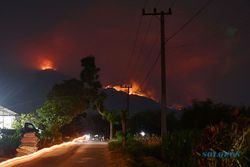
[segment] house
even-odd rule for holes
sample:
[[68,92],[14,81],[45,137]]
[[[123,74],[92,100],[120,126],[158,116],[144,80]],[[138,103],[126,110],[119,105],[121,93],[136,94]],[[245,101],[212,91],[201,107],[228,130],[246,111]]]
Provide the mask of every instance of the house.
[[0,129],[13,129],[12,126],[12,124],[14,120],[18,114],[0,105]]

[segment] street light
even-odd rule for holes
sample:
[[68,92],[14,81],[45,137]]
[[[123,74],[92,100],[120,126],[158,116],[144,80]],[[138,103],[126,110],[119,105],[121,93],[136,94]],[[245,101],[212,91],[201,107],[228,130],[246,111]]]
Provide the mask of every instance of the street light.
[[145,135],[146,135],[144,131],[141,131],[140,134],[143,138]]

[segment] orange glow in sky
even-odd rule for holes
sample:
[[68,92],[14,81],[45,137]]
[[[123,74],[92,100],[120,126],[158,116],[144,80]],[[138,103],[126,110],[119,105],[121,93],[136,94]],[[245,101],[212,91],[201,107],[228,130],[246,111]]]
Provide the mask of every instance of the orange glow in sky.
[[55,70],[55,69],[54,65],[52,61],[47,59],[45,59],[41,61],[40,65],[40,69],[42,70],[46,70],[51,69]]

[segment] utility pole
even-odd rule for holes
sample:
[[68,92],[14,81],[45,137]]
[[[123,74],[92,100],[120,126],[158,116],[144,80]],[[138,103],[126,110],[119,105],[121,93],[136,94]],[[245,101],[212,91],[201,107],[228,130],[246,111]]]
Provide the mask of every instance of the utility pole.
[[166,110],[167,112],[167,107],[166,88],[166,69],[165,50],[165,21],[164,16],[167,15],[171,15],[172,13],[171,9],[170,7],[168,12],[160,11],[162,12],[157,12],[156,8],[154,8],[153,13],[146,13],[144,8],[142,11],[142,14],[148,16],[146,15],[155,16],[160,16],[160,20],[161,24],[160,28],[161,32],[161,132],[162,150],[162,156],[163,160],[165,158],[164,155],[163,142],[165,139],[167,135],[167,123],[166,119],[167,115]]
[[4,111],[2,109],[2,129],[4,129]]
[[126,141],[126,117],[128,116],[129,112],[130,96],[130,88],[132,88],[132,85],[130,84],[125,84],[120,86],[122,87],[120,88],[126,88],[127,90],[127,103],[126,110],[122,111],[121,115],[122,131],[122,143],[123,147],[125,147]]

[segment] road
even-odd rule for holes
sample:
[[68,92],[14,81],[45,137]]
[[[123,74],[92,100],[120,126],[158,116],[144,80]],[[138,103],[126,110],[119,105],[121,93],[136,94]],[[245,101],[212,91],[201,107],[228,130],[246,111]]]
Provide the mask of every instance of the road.
[[71,142],[58,145],[54,146],[50,148],[41,150],[33,154],[27,156],[19,157],[0,163],[0,167],[86,167],[105,167],[112,166],[111,159],[109,155],[107,143],[102,142],[88,143],[82,143]]

